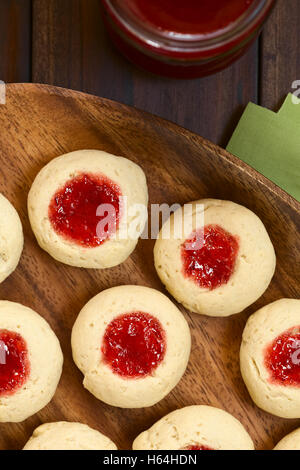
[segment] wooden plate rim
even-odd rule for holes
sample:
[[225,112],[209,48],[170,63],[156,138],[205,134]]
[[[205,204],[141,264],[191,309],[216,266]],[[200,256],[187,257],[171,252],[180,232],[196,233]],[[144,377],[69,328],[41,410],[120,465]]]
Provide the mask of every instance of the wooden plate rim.
[[44,84],[28,83],[12,83],[6,85],[9,92],[10,90],[20,92],[43,92],[49,94],[53,94],[68,97],[73,97],[91,100],[100,105],[104,103],[112,108],[121,107],[131,114],[136,113],[141,114],[144,118],[155,119],[158,125],[165,127],[172,131],[180,130],[181,134],[197,142],[200,146],[208,148],[211,152],[217,152],[218,157],[233,165],[239,170],[260,183],[292,208],[300,213],[300,203],[280,187],[246,163],[226,150],[195,133],[171,121],[167,120],[143,110],[109,99],[96,96],[92,94],[56,86]]

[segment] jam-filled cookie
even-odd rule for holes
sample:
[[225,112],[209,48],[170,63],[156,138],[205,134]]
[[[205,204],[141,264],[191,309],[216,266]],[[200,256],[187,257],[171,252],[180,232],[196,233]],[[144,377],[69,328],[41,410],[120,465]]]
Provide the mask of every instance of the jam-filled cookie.
[[211,316],[227,316],[238,313],[256,301],[266,290],[274,273],[276,262],[274,249],[267,232],[261,220],[252,212],[244,207],[229,201],[207,199],[193,202],[178,209],[163,226],[154,248],[155,266],[159,277],[171,294],[190,311]]
[[99,432],[84,424],[67,422],[56,422],[44,424],[36,428],[32,436],[26,444],[23,450],[117,450],[116,445],[108,438]]
[[135,440],[133,444],[133,450],[254,450],[254,445],[252,439],[239,421],[231,415],[223,410],[208,406],[190,406],[175,411],[167,415],[156,423],[148,430],[140,434]]
[[283,418],[300,418],[300,300],[294,299],[281,299],[262,308],[250,317],[244,330],[240,354],[241,372],[252,399],[259,407],[270,413]]
[[148,193],[145,175],[140,167],[128,159],[112,155],[102,151],[90,150],[83,150],[70,153],[54,159],[42,169],[35,179],[28,197],[28,208],[31,225],[40,246],[58,261],[74,266],[100,269],[119,265],[128,258],[135,248],[139,237],[143,231],[147,218]]
[[295,450],[300,451],[300,428],[285,436],[275,447],[274,450]]
[[19,262],[23,248],[23,242],[24,244],[22,225],[18,214],[9,201],[0,193],[0,283],[4,281],[16,268]]
[[36,413],[48,404],[55,393],[62,371],[63,356],[58,339],[46,321],[39,315],[32,310],[22,305],[6,301],[0,301],[0,422],[21,422]]
[[99,399],[110,405],[125,408],[139,408],[151,406],[163,399],[178,383],[185,371],[190,354],[191,338],[188,324],[179,310],[165,295],[153,289],[139,286],[121,286],[105,290],[88,302],[79,315],[72,330],[72,343],[73,357],[75,362],[84,375],[84,386]]

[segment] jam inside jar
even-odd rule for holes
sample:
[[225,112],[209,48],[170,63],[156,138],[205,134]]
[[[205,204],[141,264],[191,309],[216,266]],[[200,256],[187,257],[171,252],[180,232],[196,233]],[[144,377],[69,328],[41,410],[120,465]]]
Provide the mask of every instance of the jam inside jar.
[[190,78],[207,75],[223,69],[243,54],[256,37],[276,0],[184,0],[109,0],[102,0],[105,12],[105,18],[111,38],[119,50],[130,60],[140,66],[154,73],[181,78]]
[[123,0],[130,12],[149,24],[153,28],[169,34],[180,35],[210,36],[215,35],[220,31],[227,29],[231,24],[239,19],[248,9],[253,4],[253,0],[189,0],[185,1],[179,0]]

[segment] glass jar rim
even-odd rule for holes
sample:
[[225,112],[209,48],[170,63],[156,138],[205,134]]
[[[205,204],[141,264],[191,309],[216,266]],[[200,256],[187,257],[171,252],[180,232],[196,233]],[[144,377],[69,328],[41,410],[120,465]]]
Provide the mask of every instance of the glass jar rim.
[[115,4],[119,0],[102,0],[102,2],[112,17],[122,29],[126,31],[133,37],[152,48],[162,48],[166,51],[175,52],[193,52],[212,49],[223,46],[237,40],[260,21],[268,12],[276,0],[255,0],[251,6],[239,17],[237,21],[231,24],[229,28],[222,30],[215,35],[207,36],[193,34],[191,35],[187,34],[173,33],[160,31],[146,24],[141,20],[125,8],[116,8]]

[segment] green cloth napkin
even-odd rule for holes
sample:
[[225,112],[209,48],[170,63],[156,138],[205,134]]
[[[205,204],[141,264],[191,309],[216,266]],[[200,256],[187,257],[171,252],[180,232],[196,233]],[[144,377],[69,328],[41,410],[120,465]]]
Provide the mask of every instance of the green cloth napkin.
[[300,202],[300,100],[293,95],[289,94],[280,110],[276,113],[252,103],[249,103],[227,147],[228,151],[238,157],[282,188]]

